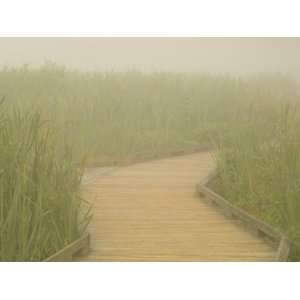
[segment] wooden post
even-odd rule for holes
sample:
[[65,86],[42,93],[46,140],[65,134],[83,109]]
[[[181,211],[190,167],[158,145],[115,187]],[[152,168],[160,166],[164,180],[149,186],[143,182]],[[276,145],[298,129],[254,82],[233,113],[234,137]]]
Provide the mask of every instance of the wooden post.
[[281,262],[287,261],[289,256],[290,248],[290,243],[286,236],[283,236],[281,239],[276,255],[276,261]]

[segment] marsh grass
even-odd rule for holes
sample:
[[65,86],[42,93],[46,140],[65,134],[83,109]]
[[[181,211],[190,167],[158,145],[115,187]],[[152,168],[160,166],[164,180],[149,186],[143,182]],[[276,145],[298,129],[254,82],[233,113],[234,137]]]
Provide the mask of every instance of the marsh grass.
[[217,157],[217,163],[220,175],[219,188],[225,197],[255,215],[287,234],[294,243],[292,254],[292,259],[299,259],[300,243],[300,200],[299,196],[300,192],[300,157],[299,153],[300,147],[300,123],[299,112],[297,107],[284,104],[276,114],[272,122],[261,124],[254,115],[247,127],[247,130],[233,129],[234,134],[229,144],[220,146],[219,153]]
[[84,231],[89,219],[89,214],[80,217],[79,213],[83,203],[79,193],[79,188],[81,176],[81,172],[73,163],[71,150],[67,147],[58,149],[56,133],[47,122],[43,121],[38,112],[24,112],[16,108],[9,112],[4,110],[0,110],[0,168],[1,172],[0,179],[0,261],[39,261],[44,259],[62,248],[69,243],[80,237]]
[[291,82],[283,77],[275,77],[242,79],[202,74],[191,75],[162,73],[146,74],[134,71],[122,73],[83,73],[69,70],[48,62],[40,69],[32,70],[25,67],[20,69],[5,69],[0,72],[0,94],[6,97],[6,106],[17,105],[25,109],[39,109],[43,114],[43,118],[50,121],[57,127],[60,138],[72,146],[74,156],[79,162],[84,154],[89,162],[101,165],[115,164],[168,155],[173,152],[191,152],[197,149],[197,145],[210,142],[212,136],[218,135],[224,139],[230,134],[228,128],[240,125],[234,122],[236,114],[241,118],[248,118],[248,109],[251,105],[260,107],[258,116],[264,116],[272,106],[283,98],[291,97]]

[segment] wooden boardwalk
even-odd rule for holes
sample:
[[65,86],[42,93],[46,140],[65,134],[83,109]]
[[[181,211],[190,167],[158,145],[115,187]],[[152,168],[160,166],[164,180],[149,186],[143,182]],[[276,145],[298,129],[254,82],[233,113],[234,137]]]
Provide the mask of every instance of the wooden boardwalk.
[[208,152],[194,154],[170,158],[117,168],[94,169],[86,175],[83,187],[83,193],[86,198],[93,203],[93,218],[89,228],[91,235],[91,251],[89,255],[81,259],[87,261],[273,261],[276,251],[263,240],[251,233],[234,221],[227,218],[200,198],[195,191],[195,185],[213,168],[213,160]]

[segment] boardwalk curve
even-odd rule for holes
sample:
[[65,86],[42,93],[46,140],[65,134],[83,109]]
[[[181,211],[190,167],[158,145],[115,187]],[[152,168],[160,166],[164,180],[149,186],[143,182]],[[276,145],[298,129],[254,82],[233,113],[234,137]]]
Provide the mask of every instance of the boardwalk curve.
[[142,163],[124,167],[116,168],[95,169],[87,174],[83,183],[83,196],[93,203],[93,218],[89,228],[91,236],[91,250],[89,256],[79,259],[86,261],[270,261],[274,260],[276,250],[261,239],[232,220],[227,218],[200,198],[195,191],[196,184],[208,174],[213,167],[213,159],[208,151],[195,154],[175,157]]

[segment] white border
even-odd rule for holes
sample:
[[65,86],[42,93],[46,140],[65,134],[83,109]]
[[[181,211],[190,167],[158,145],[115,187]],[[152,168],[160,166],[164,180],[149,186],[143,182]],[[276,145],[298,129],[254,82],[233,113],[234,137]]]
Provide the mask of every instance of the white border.
[[300,271],[298,263],[22,263],[0,263],[1,299],[15,299],[30,300],[41,299],[45,300],[62,299],[106,299],[141,299],[146,300],[169,299],[173,300],[180,299],[237,299],[241,300],[266,299],[290,299],[296,299],[299,294],[298,285]]
[[[190,299],[277,299],[296,298],[299,293],[298,283],[300,276],[298,263],[271,263],[265,264],[217,263],[89,263],[64,264],[57,263],[41,264],[35,263],[0,263],[0,294],[2,299],[46,299],[152,299]],[[47,0],[12,0],[0,3],[0,36],[214,36],[300,36],[299,2],[294,0],[276,1],[266,1],[218,0],[201,1],[154,0],[150,1],[134,0],[85,1]]]
[[80,0],[43,0],[12,0],[1,3],[0,26],[0,36],[7,36],[147,36],[275,36],[299,36],[300,32],[299,7],[299,1],[291,0],[253,0],[249,1],[235,0],[180,0],[105,0]]

